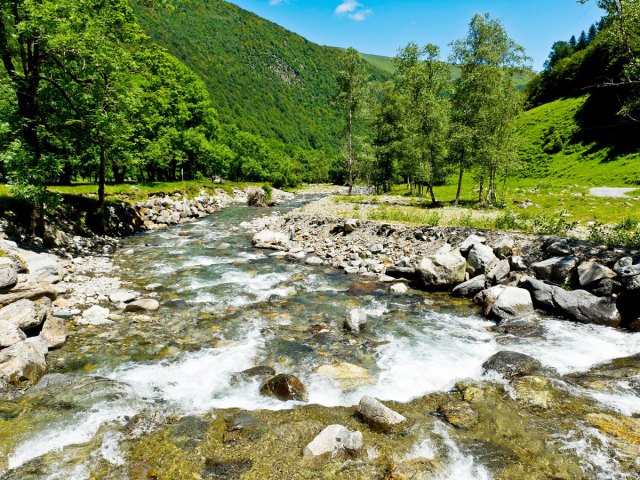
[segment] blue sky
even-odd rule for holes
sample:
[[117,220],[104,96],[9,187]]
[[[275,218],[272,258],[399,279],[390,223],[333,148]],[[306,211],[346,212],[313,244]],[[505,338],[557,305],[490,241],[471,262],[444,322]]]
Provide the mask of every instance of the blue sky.
[[511,37],[526,48],[528,56],[532,57],[534,69],[540,70],[554,41],[568,38],[573,34],[578,34],[603,15],[593,0],[583,5],[574,0],[535,0],[529,1],[507,0],[482,1],[462,0],[402,0],[398,1],[382,0],[230,0],[236,4],[322,45],[345,47],[353,46],[361,52],[393,56],[399,47],[411,41],[421,43],[435,43],[441,47],[444,55],[448,55],[448,42],[465,36],[469,19],[476,13],[490,12],[494,17],[501,19]]

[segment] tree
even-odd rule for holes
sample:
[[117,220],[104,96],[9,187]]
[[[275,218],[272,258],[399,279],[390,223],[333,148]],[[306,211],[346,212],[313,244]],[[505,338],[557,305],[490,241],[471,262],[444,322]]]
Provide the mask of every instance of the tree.
[[596,39],[598,33],[597,26],[594,24],[592,24],[589,29],[587,35],[587,41],[590,46]]
[[365,96],[366,84],[368,79],[366,63],[355,49],[349,48],[342,54],[337,79],[337,89],[335,97],[335,102],[341,112],[344,123],[345,149],[349,191],[350,196],[352,193],[354,182],[354,169],[357,154],[355,138],[357,127]]
[[580,34],[578,38],[577,47],[576,45],[576,50],[584,50],[589,44],[586,33],[583,29]]
[[522,103],[517,100],[518,94],[512,77],[513,73],[525,69],[528,59],[524,53],[524,49],[509,38],[500,21],[493,19],[487,14],[483,15],[477,14],[470,22],[468,34],[464,39],[453,42],[451,60],[461,67],[461,76],[456,82],[456,90],[454,96],[454,111],[457,124],[462,128],[463,133],[455,141],[457,153],[463,151],[466,157],[465,161],[459,164],[462,169],[470,163],[477,167],[479,184],[479,199],[481,203],[497,203],[497,180],[499,173],[506,172],[513,159],[509,147],[512,143],[513,123]]
[[375,107],[374,118],[372,123],[373,131],[373,145],[375,149],[375,162],[371,171],[371,180],[377,192],[389,192],[397,171],[397,162],[402,154],[402,145],[404,138],[404,133],[402,119],[401,102],[393,82],[386,82],[382,87],[378,101]]

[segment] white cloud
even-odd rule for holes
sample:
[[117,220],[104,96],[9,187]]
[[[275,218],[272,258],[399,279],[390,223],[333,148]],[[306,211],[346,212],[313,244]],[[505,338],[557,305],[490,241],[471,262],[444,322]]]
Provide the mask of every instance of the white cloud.
[[276,6],[280,5],[284,3],[288,3],[288,0],[269,0],[269,4],[273,6]]
[[362,4],[356,0],[343,0],[342,3],[337,6],[335,10],[335,14],[339,16],[346,16],[352,20],[359,22],[363,21],[374,12],[370,9],[365,9],[363,4]]

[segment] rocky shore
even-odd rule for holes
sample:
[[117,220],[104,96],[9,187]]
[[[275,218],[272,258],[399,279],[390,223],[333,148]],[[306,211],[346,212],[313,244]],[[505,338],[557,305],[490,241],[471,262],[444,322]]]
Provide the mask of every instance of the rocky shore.
[[389,283],[391,293],[402,294],[406,284],[418,289],[451,291],[454,296],[473,298],[485,315],[498,321],[526,316],[538,311],[580,322],[626,328],[632,331],[640,331],[640,252],[621,248],[609,248],[582,241],[555,237],[544,237],[449,227],[412,227],[391,223],[343,219],[332,213],[331,200],[326,198],[282,216],[274,215],[256,220],[249,228],[255,231],[253,242],[257,248],[276,250],[272,255],[313,265],[326,265],[341,269],[350,274],[367,276],[375,280]]
[[[126,315],[132,316],[134,320],[159,309],[162,284],[147,285],[144,292],[139,292],[122,282],[112,262],[111,255],[119,245],[119,237],[138,232],[152,230],[193,221],[215,213],[234,203],[244,203],[256,188],[250,187],[244,190],[235,189],[232,196],[220,188],[214,197],[205,193],[191,199],[180,195],[156,197],[130,206],[108,207],[112,236],[83,231],[87,236],[75,235],[77,226],[55,219],[46,226],[49,237],[42,239],[28,238],[15,229],[7,228],[0,230],[0,395],[36,384],[47,370],[46,356],[48,352],[63,345],[69,333],[77,328],[110,324]],[[291,194],[274,190],[272,202],[280,202],[291,199]],[[16,242],[6,239],[7,234],[19,240],[30,240],[23,249]],[[50,249],[37,248],[45,243],[54,243]]]

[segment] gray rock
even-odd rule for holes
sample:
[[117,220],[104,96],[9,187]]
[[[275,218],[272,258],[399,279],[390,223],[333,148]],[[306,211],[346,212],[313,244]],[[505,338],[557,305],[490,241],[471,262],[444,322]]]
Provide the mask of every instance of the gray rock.
[[503,259],[493,266],[493,268],[488,272],[486,276],[487,280],[490,284],[496,284],[501,282],[509,275],[510,271],[510,265],[508,259]]
[[40,280],[52,283],[56,283],[61,280],[63,271],[58,258],[54,255],[46,253],[37,253],[29,251],[24,251],[23,257],[27,264],[27,265],[31,279],[38,281]]
[[320,266],[324,264],[324,261],[320,258],[316,256],[306,257],[305,263],[308,265],[315,266]]
[[136,299],[139,295],[138,293],[129,291],[119,290],[109,295],[109,299],[113,304],[127,303],[131,302]]
[[466,270],[472,278],[478,275],[485,274],[492,269],[494,265],[498,263],[498,259],[490,247],[481,243],[478,243],[473,246],[469,252],[467,260],[467,266]]
[[151,298],[141,298],[141,299],[127,304],[124,310],[126,312],[154,312],[160,308],[160,302]]
[[156,291],[160,290],[165,287],[160,283],[153,283],[145,286],[145,290],[153,292]]
[[614,266],[613,270],[617,273],[621,273],[619,272],[626,267],[632,266],[633,264],[633,258],[629,257],[623,257],[618,260]]
[[532,268],[538,278],[560,284],[570,284],[574,272],[579,261],[578,257],[572,256],[568,256],[566,257],[555,257],[533,264]]
[[46,343],[49,349],[53,349],[61,347],[67,341],[67,329],[64,320],[60,318],[52,316],[49,316],[44,323],[40,336]]
[[616,273],[612,270],[594,261],[589,261],[583,263],[578,266],[578,277],[580,285],[584,287],[592,284],[606,278],[611,279],[616,277]]
[[405,417],[389,408],[371,396],[364,396],[360,401],[357,408],[357,412],[367,424],[377,430],[386,431],[394,429],[408,420]]
[[424,257],[416,270],[423,284],[428,288],[448,288],[454,285],[465,281],[466,265],[466,260],[457,254],[441,252],[431,256]]
[[107,324],[111,324],[114,322],[110,320],[109,321],[108,317],[110,313],[109,309],[94,305],[88,309],[83,312],[81,317],[78,322],[79,324],[86,325],[98,326]]
[[15,267],[12,261],[11,263],[6,263],[0,264],[0,291],[6,291],[10,290],[17,285],[18,281],[18,275]]
[[58,294],[54,286],[47,282],[42,281],[38,282],[29,281],[25,282],[21,282],[8,293],[4,294],[0,294],[0,308],[1,308],[24,299],[35,300],[45,297],[54,300]]
[[372,254],[376,254],[381,253],[384,251],[384,247],[382,244],[378,243],[377,244],[373,244],[369,249],[369,250]]
[[355,455],[361,450],[363,443],[362,433],[357,431],[351,431],[344,427],[336,424],[328,426],[318,435],[304,448],[303,457],[305,461],[313,461],[330,460],[345,454]]
[[10,384],[18,385],[27,382],[34,385],[46,372],[46,361],[45,356],[47,352],[47,346],[44,340],[36,337],[34,338],[29,338],[0,351],[0,377],[4,377]]
[[472,234],[460,244],[459,248],[460,252],[464,255],[468,254],[472,247],[477,244],[483,244],[486,242],[486,238],[473,234]]
[[592,285],[590,289],[593,294],[600,297],[609,297],[620,292],[622,288],[622,284],[610,278],[605,278],[595,283],[597,284]]
[[23,299],[9,305],[1,309],[0,310],[0,320],[14,324],[19,328],[25,330],[38,326],[41,323],[35,303],[31,300]]
[[483,290],[485,289],[486,275],[481,275],[473,278],[463,283],[456,286],[453,290],[452,295],[458,297],[464,297],[468,298],[473,297]]
[[640,264],[636,264],[638,265],[632,265],[623,267],[618,270],[618,274],[623,278],[628,278],[640,275]]
[[366,325],[367,321],[367,315],[365,311],[361,309],[354,309],[349,312],[345,321],[345,325],[346,329],[353,333],[359,333],[364,326]]
[[473,409],[469,403],[465,401],[454,400],[445,402],[438,407],[437,412],[445,418],[447,422],[457,428],[469,429],[475,426],[478,422],[478,413]]
[[19,329],[17,325],[11,322],[7,321],[0,320],[0,349],[13,345],[25,339],[26,339],[26,335]]
[[498,258],[505,258],[511,254],[516,242],[514,240],[510,235],[502,235],[497,241],[493,250],[495,254]]
[[476,298],[476,302],[482,305],[485,316],[499,320],[506,320],[524,317],[534,313],[534,309],[531,294],[526,290],[521,288],[499,285],[480,292]]
[[513,256],[509,258],[509,264],[512,271],[523,271],[527,270],[528,267],[523,257],[519,256]]
[[511,379],[519,377],[533,374],[541,370],[542,366],[540,362],[534,358],[521,353],[510,351],[499,351],[483,363],[482,367],[484,372],[495,372],[507,379]]
[[269,230],[262,230],[254,235],[253,240],[253,245],[257,248],[280,250],[287,250],[289,247],[289,237],[283,233]]
[[394,295],[402,295],[407,293],[408,291],[408,287],[403,283],[396,283],[390,287],[390,293]]
[[571,253],[568,242],[565,240],[558,240],[554,241],[547,246],[545,250],[548,254],[555,256],[567,256]]

